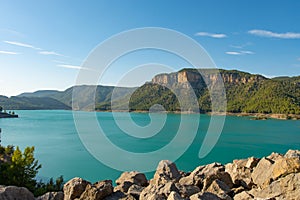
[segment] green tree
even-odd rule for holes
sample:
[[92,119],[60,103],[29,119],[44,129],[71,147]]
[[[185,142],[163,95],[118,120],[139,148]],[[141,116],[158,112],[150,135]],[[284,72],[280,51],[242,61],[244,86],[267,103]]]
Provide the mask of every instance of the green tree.
[[36,182],[35,178],[41,166],[38,162],[39,161],[34,158],[34,147],[26,147],[23,153],[22,152],[19,148],[18,146],[14,151],[11,158],[11,161],[6,163],[5,164],[4,169],[5,167],[7,173],[3,174],[6,180],[5,181],[7,185],[11,185],[27,187],[29,190],[33,191],[35,187],[36,183]]
[[1,105],[0,107],[0,112],[4,111],[3,110],[3,107]]

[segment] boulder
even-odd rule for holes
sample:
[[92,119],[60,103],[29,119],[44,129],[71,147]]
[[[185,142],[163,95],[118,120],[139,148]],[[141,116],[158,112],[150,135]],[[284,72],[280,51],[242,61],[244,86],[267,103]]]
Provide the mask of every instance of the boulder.
[[167,200],[184,200],[184,198],[180,198],[182,197],[176,192],[172,191],[168,197]]
[[64,200],[64,193],[59,191],[60,192],[48,192],[45,194],[41,196],[36,198],[36,200]]
[[116,180],[117,188],[116,186],[115,191],[119,190],[123,192],[127,192],[130,186],[134,184],[137,185],[142,186],[144,187],[148,185],[148,182],[146,177],[143,173],[135,172],[137,171],[134,171],[130,172],[126,172],[122,173],[120,177]]
[[3,200],[35,200],[34,196],[28,189],[23,187],[9,186],[0,186],[0,199]]
[[251,173],[251,177],[254,183],[255,184],[259,187],[262,188],[266,187],[270,184],[271,180],[271,177],[273,165],[273,161],[267,158],[262,158],[258,163],[256,167],[254,169],[252,175]]
[[64,199],[67,200],[73,200],[77,198],[80,198],[81,195],[85,190],[88,184],[89,186],[90,184],[91,183],[87,181],[77,177],[70,180],[65,184],[63,189],[64,193]]
[[206,191],[207,192],[209,192],[215,194],[222,199],[226,200],[230,200],[232,199],[229,195],[231,191],[231,189],[223,182],[217,179],[212,182],[212,183]]
[[270,185],[263,189],[255,188],[257,189],[252,189],[252,190],[248,192],[257,199],[295,199],[295,200],[300,198],[300,173],[292,173],[271,183]]
[[288,150],[284,156],[284,157],[289,158],[299,158],[300,160],[300,151],[298,150]]
[[206,165],[197,167],[189,176],[181,178],[179,181],[180,184],[185,185],[195,185],[197,186],[204,191],[207,189],[214,180],[218,179],[224,182],[230,188],[234,187],[230,176],[226,171],[225,173],[225,168],[222,164],[218,163],[213,163]]
[[238,193],[238,194],[234,196],[234,200],[254,200],[253,196],[248,193],[249,192],[244,191],[240,193]]
[[110,180],[105,180],[103,181],[99,181],[92,185],[90,184],[87,185],[85,190],[82,194],[79,199],[82,200],[101,200],[108,196],[112,194],[113,190],[112,181]]
[[[129,195],[127,195],[119,191],[113,193],[112,194],[104,198],[104,200],[136,200],[133,196]],[[88,200],[90,200],[89,198]]]
[[217,195],[207,192],[203,192],[195,194],[190,197],[190,200],[221,200]]
[[169,182],[165,184],[156,185],[156,184],[151,185],[151,184],[144,189],[141,193],[140,196],[140,200],[148,200],[148,199],[153,197],[153,194],[157,195],[154,197],[161,199],[167,199],[167,198],[173,190],[174,191],[178,193],[179,193],[178,189],[175,184],[174,182]]
[[145,187],[144,187],[137,185],[133,184],[135,185],[130,186],[130,188],[128,190],[127,194],[129,194],[136,198],[137,199],[139,199],[139,197],[141,193]]
[[199,187],[198,187],[194,185],[182,185],[179,183],[177,183],[175,184],[178,190],[179,190],[179,195],[180,193],[182,197],[187,198],[194,194],[199,193],[200,191]]
[[157,169],[152,180],[150,180],[150,184],[154,184],[158,185],[160,184],[164,184],[170,181],[178,180],[181,176],[181,175],[176,166],[173,162],[167,160],[163,160],[159,162]]
[[271,182],[275,181],[276,180],[281,177],[287,176],[288,174],[300,172],[300,160],[298,157],[294,157],[288,158],[281,156],[277,157],[276,157],[275,161],[265,158],[261,159],[257,166],[253,171],[252,175],[251,176],[253,180],[253,181],[259,188],[263,189],[269,186]]
[[251,178],[251,174],[253,170],[254,167],[256,167],[259,160],[259,159],[252,157],[249,158],[244,160],[234,160],[233,163],[228,163],[230,164],[225,165],[225,171],[229,173],[235,186],[240,187],[238,186],[242,186],[246,188],[251,189],[253,182]]

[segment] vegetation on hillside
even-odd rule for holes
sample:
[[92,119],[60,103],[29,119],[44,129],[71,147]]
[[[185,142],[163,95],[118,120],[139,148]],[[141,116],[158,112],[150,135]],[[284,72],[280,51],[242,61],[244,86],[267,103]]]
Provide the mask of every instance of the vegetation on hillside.
[[56,179],[55,183],[52,178],[46,184],[41,181],[37,181],[36,176],[41,166],[35,158],[34,155],[34,147],[26,147],[23,153],[18,147],[14,148],[13,146],[9,146],[5,147],[0,146],[0,185],[12,185],[16,186],[25,187],[29,189],[35,196],[39,196],[49,191],[61,191],[63,186],[63,178],[62,176]]
[[[114,108],[117,110],[127,109],[126,103],[130,94],[136,89],[130,98],[129,110],[134,111],[146,111],[155,104],[161,104],[168,111],[193,110],[191,111],[211,112],[211,98],[207,88],[203,79],[196,82],[192,82],[191,85],[198,99],[199,108],[196,108],[194,104],[186,100],[190,95],[184,87],[178,83],[173,84],[171,88],[151,83],[147,83],[138,88],[117,88],[110,86],[87,86],[85,85],[72,87],[64,91],[38,91],[34,93],[25,93],[19,96],[8,98],[0,95],[0,104],[7,109],[71,109],[73,103],[74,109],[81,110],[91,110],[95,109],[101,111],[111,110],[111,101],[113,92],[116,91],[114,95]],[[280,77],[268,79],[260,75],[256,75],[235,70],[221,70],[220,71],[221,76],[226,77],[224,83],[227,99],[227,111],[235,113],[245,112],[250,113],[263,113],[300,114],[300,77]],[[202,72],[207,75],[215,74],[215,70],[207,69],[203,69]],[[199,74],[196,69],[183,69],[178,72],[189,71],[190,73]],[[72,102],[73,93],[74,89],[80,98],[76,98],[76,101]],[[184,105],[180,105],[175,93],[185,98],[181,99]],[[171,74],[176,76],[176,72]],[[242,80],[251,80],[246,82]]]

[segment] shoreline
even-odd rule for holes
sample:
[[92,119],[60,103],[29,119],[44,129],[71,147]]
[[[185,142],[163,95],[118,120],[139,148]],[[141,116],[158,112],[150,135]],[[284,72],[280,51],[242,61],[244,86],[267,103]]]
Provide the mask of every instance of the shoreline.
[[[103,200],[161,200],[209,200],[213,199],[220,200],[240,200],[263,199],[299,199],[300,195],[300,151],[289,149],[285,154],[273,153],[261,158],[250,157],[241,159],[234,160],[226,164],[216,163],[216,162],[196,167],[194,170],[187,172],[179,170],[174,162],[167,160],[160,161],[152,178],[148,179],[144,173],[136,171],[126,171],[120,174],[119,178],[115,180],[106,179],[92,183],[87,180],[77,177],[71,179],[65,183],[62,190],[57,192],[49,192],[36,198],[33,195],[29,190],[23,187],[7,186],[0,186],[0,200],[8,196],[12,199],[21,200],[25,199],[32,200],[42,200],[51,198],[57,200],[72,200],[76,199]],[[22,196],[19,195],[22,190]],[[117,183],[114,186],[113,182]]]

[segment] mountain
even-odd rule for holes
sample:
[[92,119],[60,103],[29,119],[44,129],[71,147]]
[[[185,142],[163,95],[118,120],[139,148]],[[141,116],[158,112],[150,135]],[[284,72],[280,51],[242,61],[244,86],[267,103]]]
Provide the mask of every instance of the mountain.
[[[4,108],[8,110],[18,110],[22,109],[26,110],[45,109],[60,109],[71,110],[73,105],[75,110],[93,110],[95,106],[94,105],[93,99],[95,99],[96,106],[104,104],[109,104],[111,99],[112,94],[114,90],[118,92],[114,92],[114,99],[117,99],[127,95],[136,88],[115,87],[111,86],[101,86],[83,85],[81,86],[74,86],[69,88],[64,91],[48,90],[42,90],[31,93],[23,93],[17,96],[9,98],[4,96],[0,96],[0,105]],[[72,103],[73,91],[76,91],[78,98]],[[95,91],[96,97],[94,98],[93,95]]]
[[9,98],[5,96],[0,96],[0,104],[4,109],[9,110],[31,110],[50,109],[63,109],[68,110],[66,109],[71,109],[71,107],[66,105],[63,103],[57,100],[50,97],[11,97]]
[[[273,113],[296,114],[300,114],[300,76],[296,77],[284,77],[269,79],[261,75],[247,73],[235,70],[219,70],[222,79],[224,83],[227,100],[227,111],[235,113],[245,112],[248,113]],[[194,91],[198,101],[201,112],[211,112],[211,102],[208,88],[213,87],[218,78],[215,70],[209,69],[204,69],[200,70],[202,75],[195,69],[183,69],[178,72],[167,74],[160,74],[154,77],[151,82],[144,85],[137,89],[132,95],[130,105],[130,110],[148,110],[154,103],[163,105],[169,111],[193,111],[199,109],[189,105],[180,106],[173,91],[181,96],[187,96],[186,91],[191,87]]]
[[[69,88],[64,91],[46,90],[37,91],[33,93],[24,93],[18,96],[9,98],[0,95],[0,105],[6,109],[68,109],[83,110],[95,110],[104,111],[113,109],[118,110],[143,111],[147,111],[156,104],[160,104],[168,111],[190,111],[211,112],[211,97],[209,89],[222,92],[217,83],[219,79],[216,69],[183,69],[177,72],[166,74],[158,74],[150,81],[138,88],[133,88],[106,86],[94,86],[88,85],[76,86]],[[300,76],[296,77],[283,77],[267,78],[261,75],[234,70],[224,70],[220,69],[220,79],[223,81],[227,100],[227,111],[234,113],[269,113],[300,114]],[[218,111],[223,111],[224,105],[220,103],[215,105]],[[73,91],[75,91],[76,97],[72,104]],[[196,102],[189,101],[194,98]],[[196,106],[198,101],[199,107]],[[113,107],[110,103],[113,102]]]

